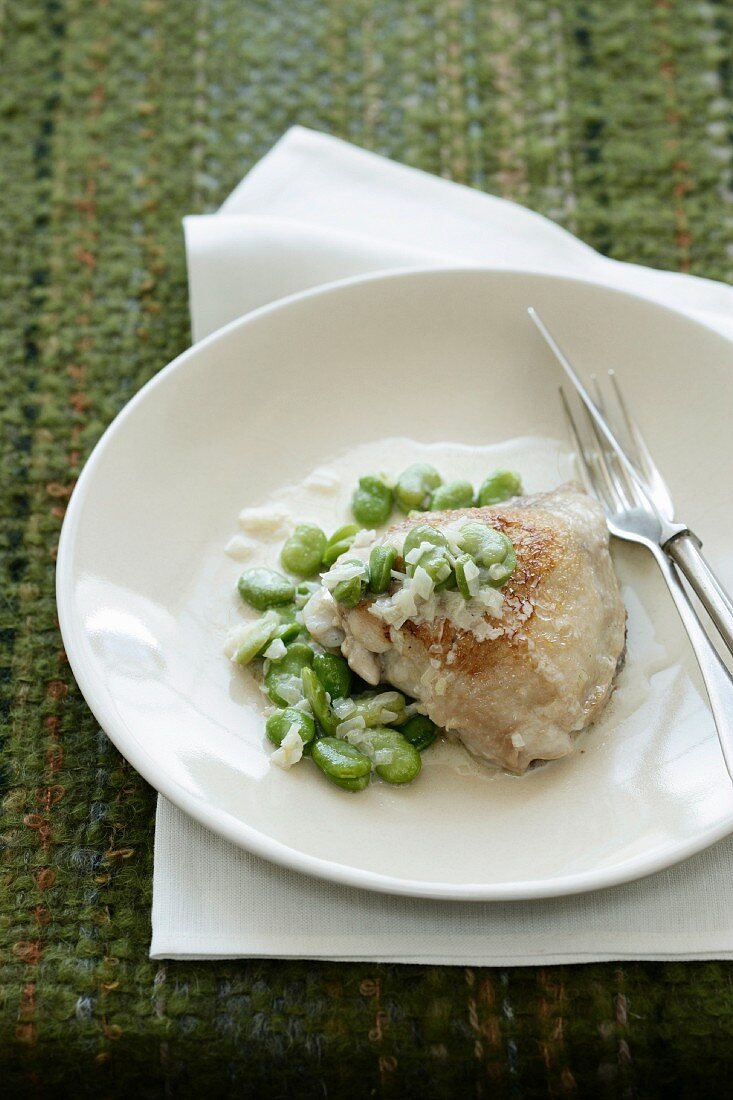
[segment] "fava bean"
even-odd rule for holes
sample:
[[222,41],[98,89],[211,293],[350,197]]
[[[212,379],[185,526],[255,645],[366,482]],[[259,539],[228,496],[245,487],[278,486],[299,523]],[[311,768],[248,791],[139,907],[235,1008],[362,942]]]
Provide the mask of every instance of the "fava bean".
[[326,537],[323,531],[315,525],[307,523],[298,525],[291,536],[286,541],[281,552],[281,562],[284,568],[300,577],[309,577],[318,572],[327,543]]
[[334,736],[339,721],[330,705],[323,685],[311,667],[303,667],[301,673],[302,686],[304,695],[311,707],[315,719],[319,725],[328,736]]
[[359,479],[358,487],[353,495],[351,504],[352,512],[356,520],[365,527],[377,527],[387,522],[392,511],[394,496],[393,491],[379,478],[373,475],[367,475]]
[[298,622],[284,622],[275,632],[275,637],[278,638],[287,646],[302,634],[304,633],[304,629]]
[[350,699],[353,708],[345,717],[349,719],[358,716],[362,718],[367,728],[371,727],[398,724],[405,719],[406,698],[400,693],[394,690],[380,693],[368,692]]
[[371,765],[369,758],[351,745],[336,738],[328,736],[315,741],[312,752],[312,759],[328,779],[344,789],[355,791],[364,789],[370,781]]
[[396,502],[401,511],[408,513],[413,509],[425,510],[430,507],[431,494],[442,484],[442,478],[438,472],[433,466],[423,463],[418,463],[412,465],[402,472],[397,481],[394,492]]
[[336,584],[332,591],[333,598],[339,603],[350,608],[356,607],[361,601],[365,593],[368,581],[368,567],[358,560],[344,562],[343,564],[362,566],[361,572]]
[[280,624],[275,631],[273,636],[282,640],[287,646],[300,635],[307,633],[303,624],[296,619],[296,610],[295,605],[285,607],[281,607],[277,609],[277,614],[280,620]]
[[455,561],[455,573],[458,589],[463,597],[468,600],[472,597],[471,587],[466,577],[466,568],[468,565],[469,571],[473,568],[474,575],[478,581],[476,574],[477,567],[472,557],[467,554],[463,554]]
[[448,548],[448,543],[446,537],[440,530],[428,524],[422,523],[416,525],[409,530],[405,538],[403,546],[403,559],[407,557],[408,553],[426,543],[436,546]]
[[391,573],[395,563],[397,555],[396,550],[390,546],[375,546],[371,552],[369,560],[369,588],[372,593],[379,594],[387,592],[392,580]]
[[468,482],[459,480],[450,482],[435,489],[430,500],[430,511],[436,511],[469,508],[473,506],[474,498],[473,486]]
[[[449,581],[451,574],[451,569],[447,539],[439,530],[426,524],[418,524],[409,531],[404,543],[403,554],[405,561],[405,571],[408,576],[413,576],[418,565],[425,570],[437,586]],[[418,549],[427,542],[433,549],[424,549],[416,561],[407,560],[414,550]]]
[[313,650],[303,642],[295,642],[287,647],[286,654],[276,662],[272,662],[265,677],[265,685],[268,696],[275,703],[280,706],[294,705],[303,695],[301,672],[312,665],[314,657]]
[[261,654],[273,638],[278,627],[276,620],[265,617],[250,624],[238,636],[238,645],[232,659],[236,664],[247,665],[257,656]]
[[513,545],[509,541],[509,548],[503,561],[499,563],[493,564],[488,568],[488,582],[493,587],[501,587],[513,574],[516,569],[517,563],[516,554]]
[[310,744],[315,737],[315,723],[312,717],[305,712],[292,707],[288,707],[269,716],[266,722],[266,734],[271,743],[278,747],[294,725],[304,745]]
[[435,584],[435,591],[438,592],[449,590],[455,590],[457,587],[457,581],[455,571],[449,561],[448,563],[449,571],[443,580]]
[[496,471],[482,483],[478,493],[478,505],[482,507],[497,504],[519,495],[522,493],[522,483],[519,474],[513,471],[502,469]]
[[426,716],[417,714],[408,719],[406,723],[400,727],[400,734],[415,748],[421,752],[432,744],[436,738],[440,728]]
[[251,606],[259,610],[266,610],[270,608],[287,604],[293,600],[295,595],[295,589],[291,581],[276,571],[260,567],[256,567],[245,571],[240,577],[238,583],[238,591],[243,600]]
[[512,546],[511,541],[501,532],[479,521],[469,521],[461,527],[456,541],[463,552],[469,554],[479,566],[487,567],[503,562]]
[[359,530],[358,526],[354,524],[349,524],[341,527],[334,532],[328,540],[323,555],[322,562],[323,568],[328,568],[344,553],[350,548]]
[[352,672],[345,658],[339,655],[329,653],[315,654],[313,662],[313,669],[325,690],[332,699],[343,698],[350,694],[352,679]]
[[415,779],[420,772],[422,765],[419,752],[399,731],[383,727],[377,727],[371,731],[371,744],[374,751],[387,750],[393,754],[389,762],[375,765],[376,773],[383,779],[392,784],[403,784],[408,783]]

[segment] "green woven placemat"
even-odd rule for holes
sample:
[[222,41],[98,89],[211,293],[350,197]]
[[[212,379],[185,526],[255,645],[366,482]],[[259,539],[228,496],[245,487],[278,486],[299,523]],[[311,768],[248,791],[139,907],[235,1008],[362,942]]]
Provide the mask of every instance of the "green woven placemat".
[[731,173],[731,4],[676,0],[381,0],[13,0],[0,7],[3,79],[0,88],[1,369],[0,600],[3,819],[0,858],[0,1094],[127,1096],[134,1078],[139,1095],[366,1096],[694,1095],[721,1082],[722,1068],[733,1060],[733,969],[727,964],[635,964],[493,970],[281,962],[157,964],[148,959],[154,795],[114,750],[87,711],[68,669],[56,627],[52,562],[66,503],[83,460],[121,404],[187,343],[188,321],[180,217],[214,208],[289,124],[301,123],[539,209],[611,256],[728,280],[733,264]]

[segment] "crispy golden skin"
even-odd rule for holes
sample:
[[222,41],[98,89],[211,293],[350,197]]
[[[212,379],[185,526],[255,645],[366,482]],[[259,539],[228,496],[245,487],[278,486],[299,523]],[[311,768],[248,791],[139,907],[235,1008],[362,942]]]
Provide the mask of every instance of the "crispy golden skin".
[[448,618],[417,624],[408,620],[398,631],[374,617],[365,603],[352,610],[339,610],[346,635],[344,653],[361,647],[376,655],[380,678],[420,700],[434,722],[456,735],[476,757],[520,773],[534,760],[554,759],[572,752],[573,733],[593,722],[607,701],[625,647],[625,611],[610,558],[606,523],[599,505],[577,486],[571,483],[551,493],[515,499],[505,505],[432,514],[403,522],[394,529],[405,530],[425,520],[438,528],[461,517],[479,519],[506,533],[514,544],[519,565],[504,589],[504,618],[490,621],[501,629],[500,636],[478,641],[473,633],[460,629]]

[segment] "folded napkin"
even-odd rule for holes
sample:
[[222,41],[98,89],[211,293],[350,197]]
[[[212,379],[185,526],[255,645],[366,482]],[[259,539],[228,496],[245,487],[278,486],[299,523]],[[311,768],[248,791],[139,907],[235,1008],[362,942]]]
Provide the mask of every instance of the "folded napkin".
[[[384,896],[318,881],[261,860],[214,835],[161,797],[158,801],[155,844],[152,958],[285,957],[496,965],[626,959],[733,958],[733,837],[672,869],[636,883],[577,897],[518,903],[450,903]],[[185,223],[193,340],[258,307],[306,288],[372,271],[423,266],[487,266],[566,274],[625,289],[688,312],[733,338],[733,288],[711,281],[607,260],[548,220],[520,206],[396,164],[338,140],[296,127],[248,174],[215,215],[187,217]]]

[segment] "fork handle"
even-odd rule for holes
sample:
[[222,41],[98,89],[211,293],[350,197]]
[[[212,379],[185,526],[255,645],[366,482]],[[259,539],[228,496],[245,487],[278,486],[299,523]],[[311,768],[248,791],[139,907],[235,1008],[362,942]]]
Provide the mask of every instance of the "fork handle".
[[729,776],[733,779],[733,680],[708,636],[671,560],[660,548],[654,547],[652,551],[673,599],[690,641],[704,682]]
[[729,652],[733,655],[733,603],[721,585],[702,553],[700,540],[691,531],[684,531],[665,544],[664,549],[686,578],[697,595],[718,631]]

